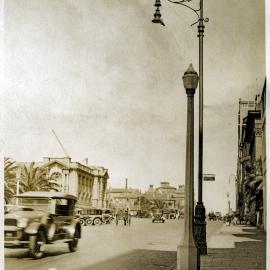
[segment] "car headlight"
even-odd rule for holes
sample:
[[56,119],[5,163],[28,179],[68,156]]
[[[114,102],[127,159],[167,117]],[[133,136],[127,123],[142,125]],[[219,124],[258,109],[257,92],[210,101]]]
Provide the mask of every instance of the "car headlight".
[[21,228],[25,228],[26,227],[28,223],[28,219],[26,218],[22,218],[18,220],[17,226]]

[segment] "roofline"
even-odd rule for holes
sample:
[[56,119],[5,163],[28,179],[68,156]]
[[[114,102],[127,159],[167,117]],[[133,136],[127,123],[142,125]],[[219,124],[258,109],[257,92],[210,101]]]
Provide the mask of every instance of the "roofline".
[[25,198],[29,197],[38,198],[63,198],[72,199],[77,201],[77,197],[71,194],[64,193],[60,192],[56,192],[38,191],[31,191],[16,195],[13,197],[20,198]]

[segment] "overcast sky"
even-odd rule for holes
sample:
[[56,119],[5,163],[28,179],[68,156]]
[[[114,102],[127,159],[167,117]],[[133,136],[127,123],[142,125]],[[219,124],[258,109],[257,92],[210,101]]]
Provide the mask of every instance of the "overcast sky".
[[[157,186],[165,179],[175,186],[185,183],[186,95],[182,81],[183,74],[191,61],[198,72],[198,49],[197,26],[189,27],[197,18],[189,9],[162,0],[162,17],[167,27],[151,23],[154,11],[154,0],[45,0],[10,0],[5,2],[5,92],[1,95],[4,102],[2,113],[4,120],[4,154],[18,161],[40,161],[45,156],[65,156],[50,129],[55,130],[73,161],[81,161],[87,157],[92,166],[103,166],[109,170],[110,179],[109,185],[113,187],[123,187],[125,178],[129,178],[129,186],[146,190],[151,183]],[[264,0],[206,0],[204,13],[210,20],[205,27],[204,53],[204,173],[216,173],[216,181],[204,184],[204,201],[208,211],[215,210],[227,211],[226,193],[233,190],[232,178],[229,188],[229,176],[236,173],[237,149],[237,115],[239,98],[252,101],[256,94],[261,92],[265,77]],[[198,89],[195,96],[195,182],[197,182],[198,109]],[[199,1],[194,0],[193,4],[196,8]]]

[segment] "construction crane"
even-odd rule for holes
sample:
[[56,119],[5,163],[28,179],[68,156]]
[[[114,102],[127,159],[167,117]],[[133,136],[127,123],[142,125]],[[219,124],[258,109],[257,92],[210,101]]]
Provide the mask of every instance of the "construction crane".
[[52,131],[59,144],[63,151],[65,155],[65,157],[71,158],[70,157],[67,153],[67,152],[64,147],[60,140],[53,129],[52,130]]

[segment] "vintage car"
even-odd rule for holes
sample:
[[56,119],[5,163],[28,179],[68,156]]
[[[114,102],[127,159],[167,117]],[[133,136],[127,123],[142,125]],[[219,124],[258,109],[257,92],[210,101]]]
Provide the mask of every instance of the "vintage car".
[[174,209],[170,209],[169,214],[169,219],[176,219],[177,213],[178,212]]
[[102,212],[102,222],[105,224],[111,224],[114,219],[114,215],[112,210],[108,209],[103,209]]
[[152,223],[156,222],[160,222],[164,223],[165,221],[165,217],[163,215],[163,210],[161,209],[154,209],[152,213]]
[[70,252],[76,251],[80,237],[81,239],[81,224],[74,214],[74,210],[76,201],[77,200],[75,196],[58,192],[49,192],[43,191],[39,192],[35,191],[30,191],[17,195],[18,205],[17,207],[10,210],[4,217],[4,246],[9,248],[16,247],[28,247],[30,256],[36,259],[43,257],[44,253],[45,244],[50,244],[56,242],[64,242],[68,244]]
[[79,217],[81,224],[85,226],[88,225],[100,225],[103,223],[103,219],[102,217],[103,211],[100,209],[90,208],[88,209],[82,209],[78,211]]

